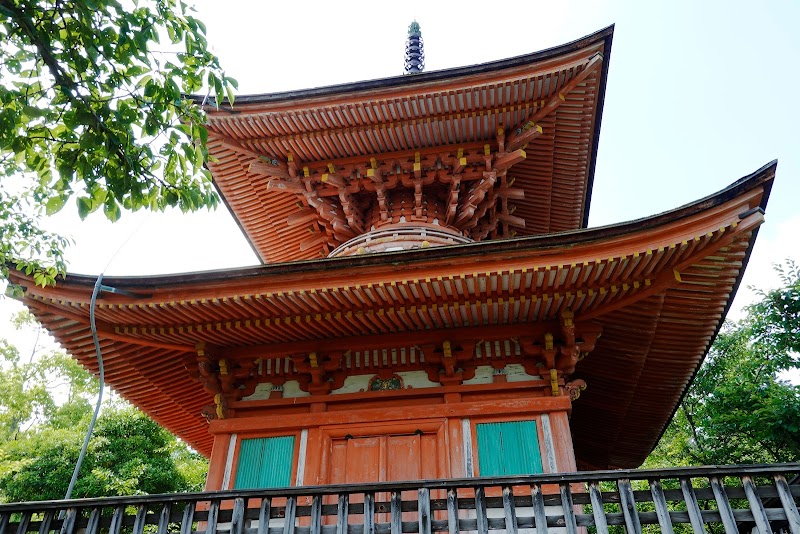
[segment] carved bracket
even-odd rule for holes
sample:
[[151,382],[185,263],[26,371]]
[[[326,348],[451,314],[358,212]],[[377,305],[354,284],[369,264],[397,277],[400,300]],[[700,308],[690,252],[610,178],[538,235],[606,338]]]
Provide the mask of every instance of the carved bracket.
[[[520,345],[525,356],[524,367],[529,374],[539,374],[549,380],[553,397],[562,394],[568,394],[574,401],[580,395],[580,391],[586,387],[585,381],[568,382],[569,387],[561,386],[575,371],[577,363],[590,353],[594,349],[602,331],[599,325],[592,323],[576,323],[574,315],[571,311],[563,311],[560,316],[558,332],[547,332],[539,339],[531,337],[520,337]],[[574,390],[578,383],[584,384],[580,389]]]
[[476,368],[476,364],[474,360],[474,349],[475,345],[473,342],[456,345],[446,339],[441,346],[429,345],[423,347],[426,360],[430,365],[427,370],[429,380],[446,385],[457,385],[474,377]]
[[196,345],[196,357],[192,359],[187,359],[184,364],[191,377],[202,385],[205,391],[214,396],[214,404],[205,407],[202,412],[207,419],[222,419],[232,416],[233,412],[229,408],[230,404],[252,394],[255,390],[258,381],[257,372],[257,362],[252,360],[233,361],[220,357],[216,349],[201,342]]
[[343,355],[341,352],[326,354],[315,352],[311,352],[307,354],[299,354],[291,356],[295,367],[300,375],[298,381],[302,390],[314,395],[324,395],[335,389],[341,388],[347,375],[342,368]]

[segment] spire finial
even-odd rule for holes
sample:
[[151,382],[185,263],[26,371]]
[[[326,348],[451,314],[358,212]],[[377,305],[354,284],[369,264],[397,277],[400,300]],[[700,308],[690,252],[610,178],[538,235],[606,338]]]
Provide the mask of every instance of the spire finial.
[[408,26],[408,34],[405,47],[405,63],[404,74],[414,74],[421,73],[424,69],[424,55],[423,40],[421,35],[420,24],[415,20]]

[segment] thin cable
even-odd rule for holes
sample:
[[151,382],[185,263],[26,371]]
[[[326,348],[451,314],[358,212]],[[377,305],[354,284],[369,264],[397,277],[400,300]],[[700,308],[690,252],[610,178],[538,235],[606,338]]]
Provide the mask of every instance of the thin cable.
[[121,251],[131,240],[143,227],[149,220],[154,213],[150,210],[145,216],[122,243],[119,246],[109,259],[105,267],[102,271],[101,276],[107,271],[112,263],[117,257]]
[[123,248],[144,225],[152,213],[151,211],[147,216],[120,245],[111,257],[106,265],[105,269],[98,276],[92,294],[90,304],[90,326],[95,350],[98,363],[100,388],[95,409],[80,452],[64,500],[70,499],[79,475],[79,472],[86,454],[100,410],[102,402],[104,387],[104,366],[97,332],[95,316],[96,302],[99,294],[103,287],[102,284],[104,273],[108,268]]
[[80,468],[86,454],[91,436],[100,411],[102,401],[104,385],[104,368],[96,326],[95,315],[96,300],[100,291],[103,277],[103,272],[98,277],[94,287],[90,303],[90,325],[95,349],[99,367],[99,375],[100,389],[95,409],[80,452],[77,462],[64,499],[70,499],[79,474]]

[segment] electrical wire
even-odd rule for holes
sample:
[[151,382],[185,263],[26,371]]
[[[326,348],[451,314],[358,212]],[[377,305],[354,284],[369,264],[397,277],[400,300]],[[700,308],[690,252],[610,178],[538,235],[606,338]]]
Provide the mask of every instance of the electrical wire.
[[70,499],[79,475],[80,470],[101,408],[105,384],[104,379],[104,366],[97,332],[95,314],[97,297],[102,290],[108,290],[115,292],[114,288],[102,285],[104,273],[114,260],[122,249],[144,225],[152,214],[148,214],[146,218],[142,221],[112,255],[103,271],[98,276],[94,286],[90,302],[90,310],[89,314],[91,331],[98,364],[100,388],[95,408],[86,434],[66,493],[64,499]]
[[102,286],[103,272],[98,277],[94,287],[90,303],[90,325],[99,368],[99,376],[100,388],[94,412],[88,429],[71,479],[64,500],[70,499],[79,474],[80,468],[82,464],[98,417],[102,402],[104,386],[104,368],[96,325],[95,316],[96,301]]

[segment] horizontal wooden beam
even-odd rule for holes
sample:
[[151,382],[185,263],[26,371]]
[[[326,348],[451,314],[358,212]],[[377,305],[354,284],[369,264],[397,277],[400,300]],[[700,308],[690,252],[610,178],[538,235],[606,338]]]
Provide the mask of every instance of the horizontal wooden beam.
[[[209,433],[251,432],[257,432],[267,428],[271,430],[312,427],[326,425],[336,425],[353,422],[358,419],[348,410],[337,410],[328,412],[304,413],[296,413],[288,417],[284,414],[253,417],[243,417],[213,420],[209,426]],[[522,414],[550,413],[560,411],[567,411],[572,407],[569,396],[550,396],[491,400],[483,400],[479,402],[465,402],[441,405],[436,408],[436,415],[440,417],[467,417],[484,416],[488,413],[501,414],[507,413]],[[363,410],[359,415],[374,421],[396,421],[424,419],[432,416],[432,406],[417,406],[382,407]],[[315,398],[319,402],[335,400],[335,395]],[[248,401],[242,401],[234,404],[238,408],[246,407]]]
[[497,218],[502,222],[514,227],[525,228],[525,219],[521,217],[516,216],[504,213],[498,213]]
[[315,352],[325,353],[352,350],[376,350],[403,347],[413,345],[438,345],[447,340],[456,345],[460,343],[509,339],[513,337],[540,336],[547,332],[557,334],[561,330],[557,320],[537,323],[509,325],[495,325],[479,327],[469,327],[358,336],[316,340],[265,344],[242,347],[233,347],[220,349],[220,353],[226,358],[237,359],[260,358],[280,358],[288,355]]
[[527,156],[525,151],[521,148],[509,152],[498,154],[493,164],[493,169],[498,172],[501,172],[506,170],[515,164],[525,160]]
[[250,173],[272,177],[287,179],[290,178],[290,173],[286,164],[274,159],[269,162],[263,161],[255,161],[249,164],[248,170]]
[[302,184],[280,179],[274,179],[267,182],[267,189],[288,192],[297,194],[301,194],[306,192],[305,188]]
[[519,188],[503,187],[497,189],[496,193],[498,197],[508,199],[521,200],[525,198],[525,193],[524,189]]
[[290,214],[287,218],[287,224],[291,227],[300,226],[316,220],[320,217],[316,209],[308,207],[309,208],[304,208],[297,212]]

